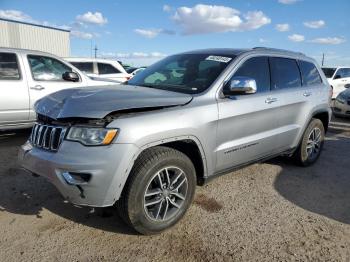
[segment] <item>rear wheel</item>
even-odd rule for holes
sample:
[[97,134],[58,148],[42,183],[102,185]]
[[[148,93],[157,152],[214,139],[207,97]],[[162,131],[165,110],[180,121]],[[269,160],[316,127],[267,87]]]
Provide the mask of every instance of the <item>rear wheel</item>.
[[165,147],[155,147],[147,150],[138,158],[131,172],[130,176],[120,199],[117,203],[118,211],[123,220],[140,233],[145,234],[154,234],[166,229],[177,223],[185,213],[192,202],[195,191],[196,181],[195,169],[190,159],[182,153],[176,150]]
[[294,158],[298,164],[304,166],[308,166],[316,162],[320,155],[323,148],[324,139],[325,133],[324,127],[322,121],[318,119],[312,119],[304,133],[302,140],[298,148],[294,154]]

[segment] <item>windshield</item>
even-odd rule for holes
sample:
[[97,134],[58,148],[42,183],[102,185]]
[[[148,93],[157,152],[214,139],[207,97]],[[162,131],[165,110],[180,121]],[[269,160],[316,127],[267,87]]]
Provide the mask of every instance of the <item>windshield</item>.
[[336,68],[322,68],[322,69],[324,73],[327,78],[332,78],[333,74],[334,75]]
[[196,94],[205,91],[214,81],[235,57],[234,55],[229,55],[221,56],[213,54],[182,54],[170,56],[156,63],[144,70],[128,81],[128,84],[168,90],[171,91],[186,93],[191,94]]

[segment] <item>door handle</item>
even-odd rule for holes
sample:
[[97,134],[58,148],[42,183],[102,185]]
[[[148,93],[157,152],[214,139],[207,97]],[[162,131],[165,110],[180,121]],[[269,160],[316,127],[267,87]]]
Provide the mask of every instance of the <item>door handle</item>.
[[276,98],[272,98],[270,97],[266,99],[265,102],[265,103],[270,104],[279,100]]
[[312,95],[312,93],[310,92],[305,92],[304,91],[303,96],[308,97]]
[[31,89],[36,90],[40,90],[39,91],[44,89],[46,88],[40,85],[36,85],[31,87],[29,88]]

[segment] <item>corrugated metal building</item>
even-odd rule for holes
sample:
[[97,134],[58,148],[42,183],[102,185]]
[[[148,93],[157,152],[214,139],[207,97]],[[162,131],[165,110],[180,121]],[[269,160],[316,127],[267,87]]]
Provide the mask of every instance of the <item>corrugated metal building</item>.
[[0,47],[21,48],[26,49],[37,50],[51,53],[61,57],[70,57],[70,31],[62,29],[16,21],[0,18]]

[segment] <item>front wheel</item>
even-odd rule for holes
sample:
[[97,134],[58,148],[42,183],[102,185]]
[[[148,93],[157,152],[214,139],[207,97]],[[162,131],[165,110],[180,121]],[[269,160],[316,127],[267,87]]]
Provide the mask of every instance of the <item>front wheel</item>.
[[304,133],[302,140],[298,148],[294,154],[294,158],[298,164],[304,166],[308,166],[316,162],[320,155],[323,148],[325,133],[324,127],[322,122],[318,119],[312,119]]
[[154,234],[166,229],[177,223],[185,213],[192,202],[195,191],[196,181],[195,169],[190,159],[182,153],[173,149],[159,146],[145,150],[136,161],[121,197],[116,204],[121,218],[137,231],[143,234]]

